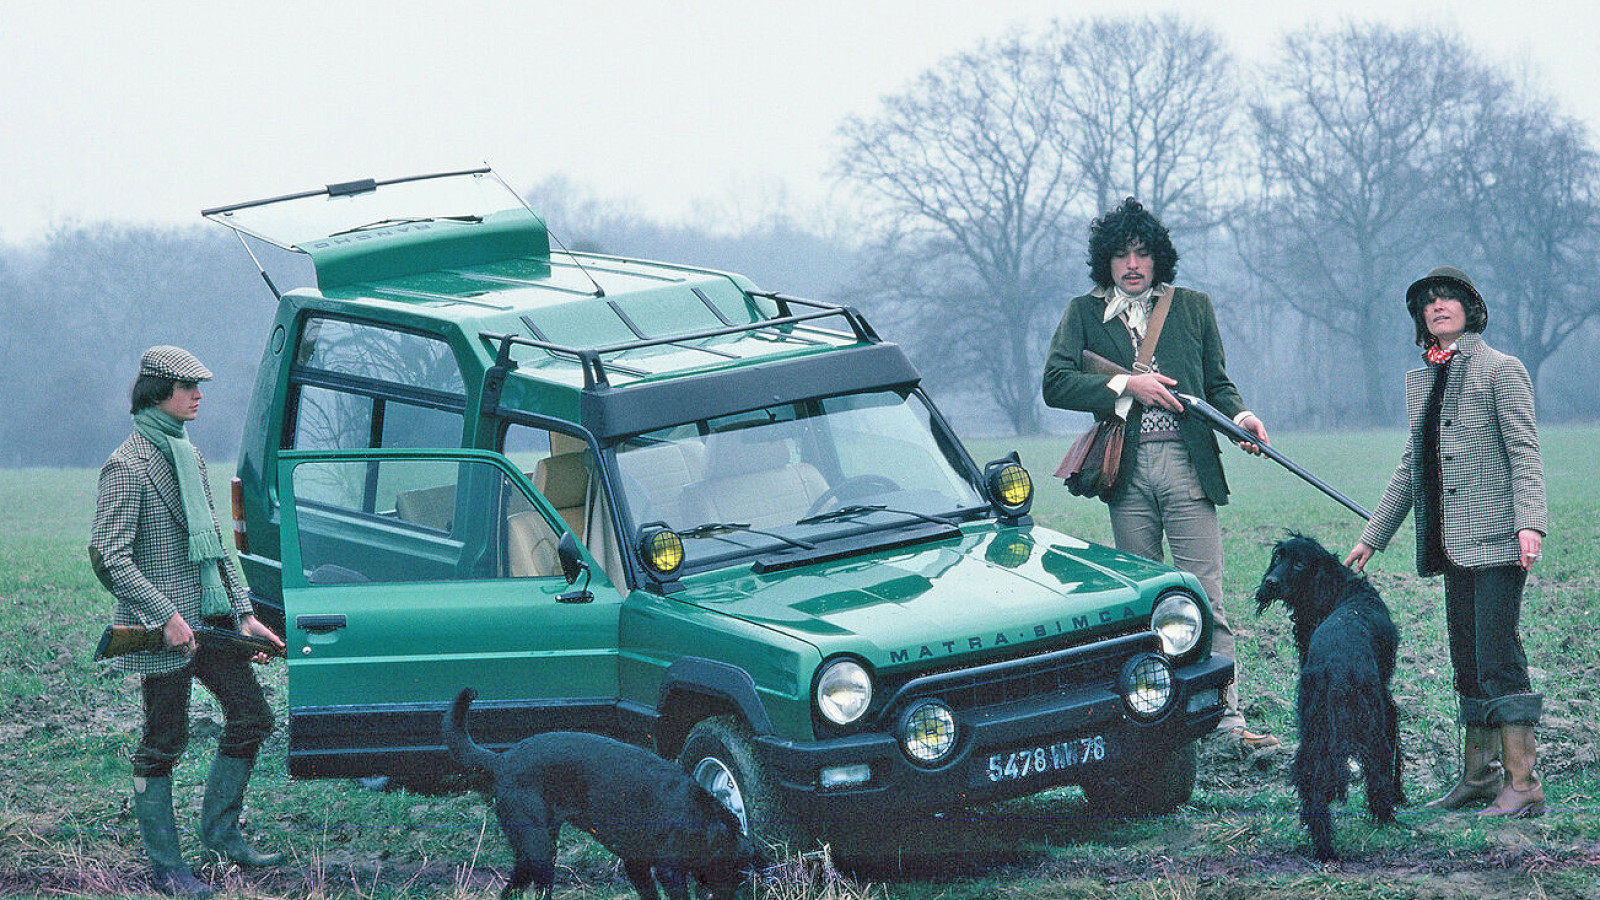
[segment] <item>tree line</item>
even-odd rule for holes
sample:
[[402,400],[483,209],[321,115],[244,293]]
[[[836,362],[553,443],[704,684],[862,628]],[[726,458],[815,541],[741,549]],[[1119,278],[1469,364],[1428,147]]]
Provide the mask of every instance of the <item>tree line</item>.
[[[1237,61],[1215,31],[1175,16],[1064,21],[982,42],[941,62],[839,129],[835,175],[858,205],[825,227],[807,213],[782,208],[755,220],[718,208],[697,209],[695,225],[665,226],[555,177],[528,192],[562,245],[741,271],[765,287],[859,306],[915,359],[940,402],[969,433],[1041,433],[1069,425],[1038,400],[1044,346],[1069,298],[1087,289],[1087,223],[1126,196],[1136,196],[1168,224],[1180,252],[1179,281],[1214,296],[1235,380],[1272,428],[1395,425],[1401,420],[1399,374],[1417,363],[1402,296],[1406,285],[1437,264],[1455,264],[1471,273],[1490,304],[1489,342],[1522,358],[1536,380],[1542,417],[1593,419],[1600,386],[1592,351],[1597,341],[1600,166],[1589,129],[1535,89],[1490,64],[1452,33],[1359,24],[1287,34],[1270,60],[1248,68]],[[76,224],[56,228],[33,246],[0,248],[0,373],[15,400],[0,424],[0,465],[98,465],[127,432],[126,394],[140,351],[156,342],[190,346],[216,373],[198,429],[202,446],[219,459],[233,455],[274,306],[243,251],[221,228]]]
[[1230,338],[1231,372],[1274,423],[1383,425],[1400,421],[1399,372],[1416,364],[1403,298],[1406,285],[1436,265],[1453,264],[1471,273],[1490,304],[1490,342],[1522,359],[1536,378],[1574,336],[1592,344],[1600,297],[1593,289],[1600,230],[1600,170],[1588,128],[1529,86],[1488,64],[1460,38],[1445,32],[1360,24],[1287,34],[1272,59],[1254,68],[1236,63],[1214,30],[1169,16],[1064,22],[990,41],[941,62],[877,109],[844,123],[837,173],[867,197],[865,292],[882,305],[911,344],[940,349],[921,361],[932,375],[991,397],[1018,434],[1042,430],[1038,377],[1043,348],[1068,298],[1088,288],[1085,252],[1088,221],[1126,196],[1136,196],[1168,225],[1180,252],[1179,281],[1212,293]]

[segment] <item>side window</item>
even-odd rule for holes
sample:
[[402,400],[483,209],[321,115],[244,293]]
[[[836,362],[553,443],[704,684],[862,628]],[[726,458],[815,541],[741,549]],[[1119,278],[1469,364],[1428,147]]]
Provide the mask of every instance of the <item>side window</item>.
[[291,402],[285,443],[298,449],[358,449],[380,447],[457,447],[461,445],[466,392],[461,373],[447,342],[437,338],[333,318],[313,317],[305,324],[291,375]]
[[404,582],[552,576],[561,574],[557,553],[557,532],[500,467],[485,462],[405,459],[308,462],[295,467],[293,481],[301,556],[307,579],[314,584],[365,582]]
[[502,440],[501,452],[526,474],[534,486],[551,504],[580,539],[584,538],[589,517],[587,507],[590,500],[590,482],[594,467],[592,454],[584,440],[558,432],[517,424],[509,424]]
[[625,565],[622,558],[622,549],[615,537],[611,508],[597,476],[593,451],[583,439],[568,434],[513,423],[508,425],[502,437],[501,452],[527,474],[532,484],[548,502],[566,526],[599,562],[606,578],[614,585],[625,584]]

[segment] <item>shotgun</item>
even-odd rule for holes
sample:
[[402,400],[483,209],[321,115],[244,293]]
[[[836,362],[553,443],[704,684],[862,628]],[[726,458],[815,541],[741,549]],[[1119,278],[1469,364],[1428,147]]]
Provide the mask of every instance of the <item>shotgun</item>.
[[[1193,412],[1206,420],[1211,427],[1237,442],[1250,444],[1258,447],[1263,454],[1364,519],[1371,520],[1370,512],[1269,445],[1260,444],[1255,437],[1201,398],[1192,395],[1174,392],[1175,396],[1183,403],[1185,413]],[[1089,350],[1083,350],[1081,366],[1084,371],[1104,375],[1134,375],[1132,371]]]
[[[166,646],[162,629],[111,625],[106,628],[100,639],[93,658],[98,662],[133,652],[168,649],[179,652]],[[268,657],[285,656],[284,650],[265,638],[213,626],[198,625],[191,627],[198,644],[246,655],[265,653]]]

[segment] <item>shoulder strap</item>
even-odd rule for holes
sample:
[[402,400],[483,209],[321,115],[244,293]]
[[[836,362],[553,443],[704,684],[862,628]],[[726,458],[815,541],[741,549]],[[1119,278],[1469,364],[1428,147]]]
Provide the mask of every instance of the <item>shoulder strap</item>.
[[1168,284],[1161,292],[1153,309],[1146,327],[1144,338],[1141,342],[1139,351],[1132,367],[1136,372],[1145,373],[1152,371],[1151,364],[1156,346],[1166,317],[1170,308],[1174,287]]

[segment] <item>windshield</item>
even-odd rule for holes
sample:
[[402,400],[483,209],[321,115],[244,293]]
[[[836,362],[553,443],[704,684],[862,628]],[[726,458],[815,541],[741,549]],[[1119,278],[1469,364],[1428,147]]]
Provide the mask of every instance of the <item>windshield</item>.
[[662,522],[685,537],[685,571],[740,555],[793,547],[807,548],[835,536],[965,517],[988,506],[970,477],[965,453],[944,430],[938,428],[920,395],[879,392],[798,402],[695,422],[636,436],[617,447],[616,461],[634,528],[652,522]]
[[373,226],[439,219],[477,220],[499,211],[524,209],[517,194],[490,170],[476,170],[375,182],[354,182],[283,197],[208,210],[202,214],[211,220],[288,250],[312,241]]

